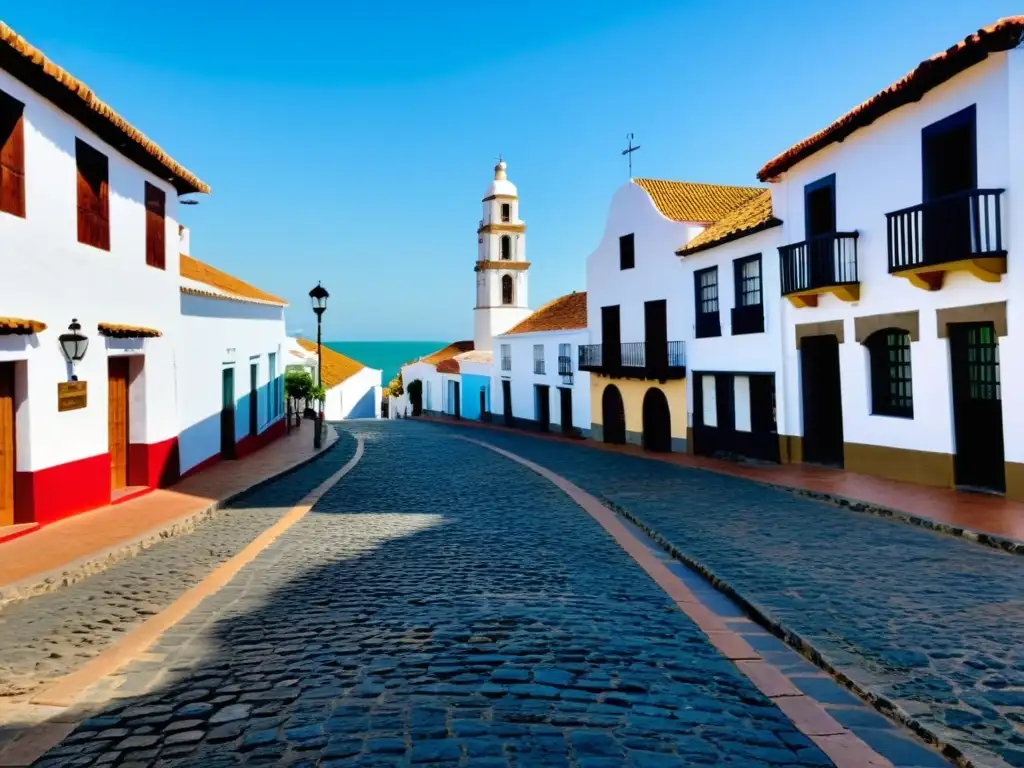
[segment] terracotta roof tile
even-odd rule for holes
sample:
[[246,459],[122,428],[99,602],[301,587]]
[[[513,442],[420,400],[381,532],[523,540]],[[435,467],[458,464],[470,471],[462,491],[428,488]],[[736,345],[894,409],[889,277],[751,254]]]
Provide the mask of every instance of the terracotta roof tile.
[[865,127],[884,115],[905,105],[918,101],[924,94],[985,59],[990,54],[1008,50],[1018,45],[1024,32],[1024,15],[1005,18],[969,36],[962,41],[922,62],[907,75],[852,109],[825,128],[800,142],[771,160],[757,173],[758,178],[763,181],[775,178],[798,163],[831,144],[842,141],[858,129]]
[[[158,146],[125,120],[93,93],[90,88],[53,62],[7,25],[0,21],[0,68],[5,69],[69,114],[82,122],[132,160],[144,166],[157,166],[151,171],[162,178],[168,178],[180,194],[196,192],[209,193],[210,187],[175,161]],[[134,152],[126,146],[125,138],[129,143]]]
[[771,192],[765,188],[761,194],[728,213],[719,220],[709,226],[695,237],[676,251],[677,255],[688,255],[782,224],[773,214]]
[[557,331],[583,329],[587,327],[587,292],[574,292],[558,298],[546,304],[508,331],[504,335],[549,331]]
[[39,321],[27,319],[7,317],[0,317],[0,335],[28,335],[40,333],[46,329],[47,325]]
[[97,327],[99,334],[107,337],[118,338],[150,338],[162,336],[162,332],[158,330],[144,327],[100,322]]
[[[229,274],[185,254],[180,254],[180,272],[181,276],[213,287],[225,292],[244,299],[253,299],[283,306],[288,305],[284,300],[263,291]],[[187,286],[184,291],[189,292]]]
[[661,213],[668,218],[683,222],[708,222],[717,221],[725,214],[763,191],[763,187],[745,187],[637,178],[631,181],[645,190]]
[[[366,367],[362,364],[322,344],[322,365],[321,376],[324,388],[328,390],[340,384]],[[304,349],[315,353],[317,349],[316,342],[298,337],[295,341]]]
[[436,371],[440,373],[445,373],[456,374],[460,372],[460,366],[458,361],[453,357],[440,361],[436,367]]
[[443,348],[429,355],[423,357],[418,361],[436,366],[443,361],[454,357],[460,353],[470,351],[474,349],[474,341],[458,341],[447,345]]

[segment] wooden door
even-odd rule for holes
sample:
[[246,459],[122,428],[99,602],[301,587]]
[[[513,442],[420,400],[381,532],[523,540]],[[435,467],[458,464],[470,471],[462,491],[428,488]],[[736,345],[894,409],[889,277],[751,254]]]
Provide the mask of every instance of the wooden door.
[[222,406],[220,423],[221,439],[221,454],[224,459],[235,459],[235,411],[234,368],[224,368],[222,372]]
[[14,486],[16,466],[15,453],[16,438],[15,425],[14,381],[14,363],[0,363],[0,526],[10,525],[14,524]]
[[1004,446],[998,340],[992,323],[949,324],[955,440],[956,444],[954,462],[956,485],[1003,492],[1005,488]]
[[572,411],[572,390],[566,386],[560,389],[560,415],[562,430],[564,434],[572,434],[574,430]]
[[666,300],[646,301],[644,305],[645,329],[645,364],[648,370],[663,376],[667,375],[668,357],[667,314],[667,305]]
[[249,406],[249,435],[254,436],[258,433],[258,363],[252,363],[250,366],[250,383]]
[[479,418],[484,421],[487,413],[486,389],[481,386],[479,393]]
[[621,394],[615,385],[609,384],[605,389],[602,398],[603,442],[614,444],[624,444],[626,440],[625,416],[624,405]]
[[550,394],[548,385],[535,385],[536,409],[536,417],[541,432],[548,432],[550,427]]
[[502,392],[503,402],[504,422],[506,426],[513,426],[513,412],[511,390],[511,382],[507,380],[502,380]]
[[802,338],[800,352],[804,434],[803,445],[804,460],[808,462],[843,466],[843,436],[842,401],[838,341],[835,336],[815,336]]
[[111,466],[111,490],[115,491],[126,487],[128,474],[129,414],[128,386],[129,376],[129,358],[119,357],[108,360],[108,435]]
[[455,380],[453,388],[453,396],[454,400],[453,407],[453,414],[456,419],[461,419],[461,389],[460,382],[456,381]]
[[614,371],[620,367],[621,355],[620,307],[616,305],[601,308],[602,335],[602,355],[601,362],[604,369]]
[[976,113],[973,106],[922,129],[922,201],[929,204],[923,210],[924,263],[931,264],[962,259],[972,255],[970,198],[965,193],[977,187]]
[[651,387],[645,394],[642,406],[642,444],[645,449],[654,452],[671,452],[671,416],[667,399],[663,391],[656,387]]

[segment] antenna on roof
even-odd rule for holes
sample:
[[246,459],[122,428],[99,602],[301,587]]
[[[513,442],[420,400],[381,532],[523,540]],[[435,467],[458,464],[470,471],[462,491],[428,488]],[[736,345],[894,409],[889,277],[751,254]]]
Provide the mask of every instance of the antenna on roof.
[[627,138],[628,144],[627,149],[623,150],[621,154],[628,157],[629,165],[628,163],[629,171],[629,178],[632,179],[632,153],[641,148],[640,145],[635,146],[631,145],[634,138],[634,133],[628,133]]

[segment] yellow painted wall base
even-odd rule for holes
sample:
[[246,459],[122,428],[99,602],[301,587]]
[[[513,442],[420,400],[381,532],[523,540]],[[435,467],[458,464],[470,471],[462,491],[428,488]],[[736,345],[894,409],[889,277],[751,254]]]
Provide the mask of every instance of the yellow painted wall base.
[[630,379],[615,379],[591,373],[590,379],[591,395],[591,419],[593,426],[603,426],[602,400],[605,388],[612,383],[618,388],[623,400],[627,433],[643,434],[643,400],[647,391],[652,388],[659,389],[664,393],[669,405],[671,417],[671,436],[675,439],[686,440],[687,434],[686,379],[672,380],[664,383]]

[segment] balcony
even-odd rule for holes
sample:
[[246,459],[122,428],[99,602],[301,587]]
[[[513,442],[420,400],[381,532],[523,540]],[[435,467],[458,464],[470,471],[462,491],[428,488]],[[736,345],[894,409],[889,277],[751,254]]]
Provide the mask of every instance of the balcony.
[[1006,271],[1006,257],[1001,230],[1001,189],[979,189],[961,192],[887,214],[887,230],[889,273],[906,278],[916,287],[931,291],[942,289],[946,272],[965,271],[986,282],[999,282]]
[[686,373],[685,356],[685,341],[671,341],[663,344],[649,344],[645,342],[622,343],[609,349],[600,344],[579,345],[578,370],[591,372],[615,378],[632,378],[665,381],[665,380],[685,378]]
[[796,307],[816,307],[819,295],[831,294],[844,301],[857,301],[859,297],[859,286],[857,251],[857,231],[829,233],[816,236],[801,242],[780,247],[781,293]]
[[563,384],[570,385],[573,383],[573,373],[572,358],[567,355],[560,355],[558,358],[558,375],[561,376]]

